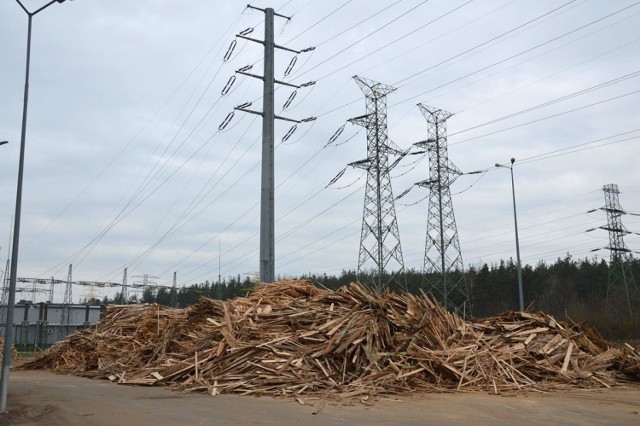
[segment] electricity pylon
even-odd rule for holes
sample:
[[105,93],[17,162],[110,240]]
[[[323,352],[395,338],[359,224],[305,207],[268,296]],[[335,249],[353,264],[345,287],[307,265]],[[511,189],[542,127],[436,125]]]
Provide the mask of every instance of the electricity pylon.
[[451,196],[450,185],[462,173],[448,158],[446,127],[446,120],[453,115],[443,110],[418,104],[420,109],[428,124],[428,139],[414,144],[414,145],[427,151],[429,160],[429,178],[415,184],[430,190],[427,217],[427,230],[423,269],[425,287],[426,291],[434,296],[446,309],[467,316],[470,312],[469,294],[466,280]]
[[72,302],[72,266],[70,263],[68,271],[68,274],[63,302],[62,310],[62,314],[60,327],[58,331],[59,335],[59,340],[64,338],[70,333]]
[[620,192],[616,184],[608,184],[603,186],[603,190],[605,198],[605,205],[603,209],[607,214],[607,225],[599,228],[609,232],[609,245],[605,248],[610,251],[610,258],[608,278],[606,307],[607,311],[620,309],[623,302],[626,306],[624,308],[632,318],[639,314],[640,293],[632,273],[630,262],[631,251],[624,242],[624,236],[631,233],[622,223],[621,216],[627,214],[620,205],[619,198]]
[[[403,156],[407,154],[398,148],[388,139],[387,126],[387,94],[396,91],[393,87],[355,76],[354,79],[365,95],[367,114],[353,118],[347,121],[365,128],[367,132],[367,158],[349,164],[354,167],[366,170],[367,175],[358,263],[358,276],[369,275],[372,268],[376,275],[374,279],[375,288],[379,291],[393,283],[399,285],[406,290],[406,279],[404,275],[404,266],[390,175],[390,171],[399,161],[389,164],[389,156]],[[369,267],[373,261],[373,268]]]
[[11,260],[7,259],[5,271],[2,280],[2,292],[0,296],[0,324],[5,324],[7,312],[7,306],[9,283],[9,275],[10,261]]

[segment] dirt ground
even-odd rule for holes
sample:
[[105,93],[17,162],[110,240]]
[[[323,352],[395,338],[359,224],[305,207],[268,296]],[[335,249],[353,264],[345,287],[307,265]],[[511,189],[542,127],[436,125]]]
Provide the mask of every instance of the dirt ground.
[[514,396],[499,396],[480,393],[446,394],[427,394],[397,399],[380,398],[368,406],[359,402],[345,405],[329,401],[311,400],[307,406],[291,400],[223,395],[214,397],[200,394],[184,394],[164,388],[123,386],[106,382],[56,374],[44,371],[11,371],[7,413],[0,415],[0,425],[185,425],[291,425],[413,425],[436,424],[459,425],[533,424],[594,425],[610,424],[623,425],[640,424],[640,387],[607,390],[560,392],[541,394],[532,393]]

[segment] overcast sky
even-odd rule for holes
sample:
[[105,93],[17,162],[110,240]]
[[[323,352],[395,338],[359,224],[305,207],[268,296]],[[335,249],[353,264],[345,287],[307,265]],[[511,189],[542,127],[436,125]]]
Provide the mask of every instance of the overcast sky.
[[[640,128],[640,2],[621,0],[494,0],[399,0],[257,1],[254,6],[272,7],[292,20],[276,18],[277,43],[297,50],[316,45],[314,52],[300,54],[290,76],[283,75],[294,54],[282,51],[276,54],[276,77],[298,84],[317,80],[316,86],[300,89],[288,110],[280,111],[293,89],[283,86],[276,91],[276,112],[289,118],[319,117],[315,123],[302,124],[286,142],[280,143],[292,124],[280,120],[276,126],[276,275],[336,273],[357,267],[365,179],[363,170],[349,168],[333,186],[324,188],[347,164],[366,157],[366,132],[349,123],[333,145],[328,140],[349,118],[365,114],[365,98],[352,77],[356,75],[397,87],[388,97],[389,138],[403,149],[427,137],[427,125],[416,104],[421,103],[455,113],[447,122],[450,160],[463,172],[490,169],[485,174],[459,176],[451,188],[464,264],[479,265],[515,257],[510,172],[492,166],[516,158],[514,169],[522,261],[532,265],[567,255],[609,257],[608,251],[589,252],[609,244],[605,230],[585,231],[606,223],[605,211],[585,212],[604,205],[603,184],[619,184],[621,205],[629,212],[640,212],[640,174],[638,163]],[[129,283],[148,273],[160,285],[169,285],[176,270],[179,285],[215,280],[219,276],[252,275],[258,270],[261,118],[237,112],[223,132],[217,129],[234,106],[251,101],[253,109],[261,110],[261,81],[239,76],[226,96],[220,94],[235,70],[254,63],[254,73],[262,74],[262,45],[240,40],[228,61],[222,61],[236,33],[253,27],[252,38],[264,37],[264,15],[239,1],[77,0],[52,5],[34,18],[19,276],[64,279],[72,262],[75,280],[121,281],[124,267],[129,267]],[[0,147],[0,258],[7,259],[15,199],[24,81],[27,17],[15,1],[0,1],[0,139],[11,143]],[[395,203],[406,268],[423,268],[429,190],[416,187]],[[404,160],[391,173],[395,196],[428,177],[428,157],[416,155]],[[622,221],[631,231],[640,232],[640,218],[626,215]],[[626,237],[628,247],[640,251],[640,237]],[[23,0],[32,11],[46,2]],[[87,290],[77,288],[74,300]]]

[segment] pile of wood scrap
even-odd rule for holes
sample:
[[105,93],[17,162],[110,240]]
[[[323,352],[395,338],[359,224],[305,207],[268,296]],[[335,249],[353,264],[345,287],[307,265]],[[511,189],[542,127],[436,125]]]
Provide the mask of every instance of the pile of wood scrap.
[[[15,360],[19,358],[19,355],[15,347],[15,345],[11,345],[11,355],[10,355],[12,360]],[[0,337],[0,360],[2,360],[4,351],[4,338]]]
[[431,391],[488,391],[498,393],[522,390],[545,390],[570,387],[610,387],[624,382],[640,380],[640,352],[631,347],[624,349],[611,348],[593,331],[574,324],[561,323],[544,314],[510,312],[494,318],[467,321],[445,310],[425,295],[377,293],[359,284],[352,284],[335,291],[317,288],[307,281],[283,281],[275,284],[262,286],[248,296],[225,301],[202,298],[194,305],[184,310],[152,305],[111,306],[96,328],[81,330],[56,345],[22,368],[45,368],[132,385],[167,385],[188,391],[206,391],[212,395],[227,393],[297,397],[316,396],[332,398]]

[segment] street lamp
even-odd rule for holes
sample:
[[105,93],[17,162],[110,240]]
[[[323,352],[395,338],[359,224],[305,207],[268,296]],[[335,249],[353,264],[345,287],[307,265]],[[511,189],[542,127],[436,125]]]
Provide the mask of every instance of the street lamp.
[[520,254],[519,243],[518,229],[516,209],[516,203],[514,183],[513,170],[513,166],[515,162],[515,158],[511,158],[510,162],[510,166],[506,166],[501,164],[496,163],[494,167],[501,168],[506,168],[510,169],[511,175],[511,180],[513,203],[515,234],[517,261],[518,286],[519,294],[519,303],[520,311],[524,311],[523,287],[522,280],[522,274]]
[[28,16],[28,23],[24,96],[19,159],[18,175],[14,222],[14,231],[12,245],[12,250],[9,287],[5,326],[2,366],[0,381],[0,413],[6,413],[8,387],[11,356],[11,346],[13,342],[13,320],[15,300],[20,227],[23,177],[26,134],[28,95],[30,63],[32,22],[33,15],[34,16],[54,3],[62,3],[66,0],[52,0],[31,13],[20,0],[15,0]]
[[0,145],[3,145],[8,143],[8,141],[0,141]]

